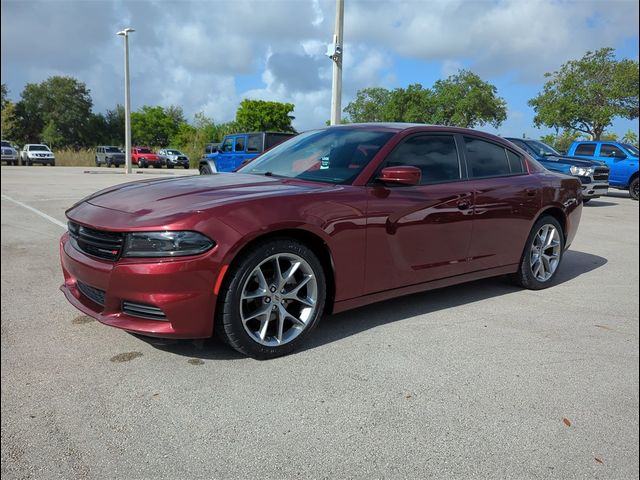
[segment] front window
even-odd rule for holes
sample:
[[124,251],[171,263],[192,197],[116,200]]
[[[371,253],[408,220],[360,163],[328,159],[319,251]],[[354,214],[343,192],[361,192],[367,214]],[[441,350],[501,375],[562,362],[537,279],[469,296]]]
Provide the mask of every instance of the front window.
[[233,148],[233,139],[231,138],[229,138],[224,141],[224,142],[221,149],[223,153],[224,152],[231,152]]
[[110,146],[105,148],[106,153],[121,153],[121,150],[117,147]]
[[526,142],[530,149],[534,151],[537,155],[542,156],[560,156],[561,154],[556,150],[550,146],[539,141],[535,140],[530,140]]
[[640,152],[638,148],[633,145],[627,143],[623,143],[625,144],[622,144],[631,154],[637,157],[639,156]]
[[138,151],[139,154],[152,154],[153,152],[148,148],[139,148]]
[[181,155],[181,152],[177,150],[166,150],[166,154],[171,155]]
[[48,152],[50,151],[48,147],[45,145],[32,145],[29,147],[29,151],[43,151]]
[[312,131],[301,134],[275,147],[239,171],[243,173],[256,174],[340,184],[350,184],[387,141],[395,134],[394,132],[365,130],[357,128],[341,127]]

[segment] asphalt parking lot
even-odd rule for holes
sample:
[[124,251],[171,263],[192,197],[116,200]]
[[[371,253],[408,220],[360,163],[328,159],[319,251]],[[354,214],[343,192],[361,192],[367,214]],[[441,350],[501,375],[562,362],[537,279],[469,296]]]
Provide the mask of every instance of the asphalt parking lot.
[[[194,479],[199,478],[638,478],[639,344],[639,247],[638,204],[619,191],[585,206],[578,235],[560,270],[556,286],[539,292],[519,290],[500,277],[393,300],[324,318],[309,344],[291,356],[263,362],[245,358],[215,340],[158,344],[97,323],[73,308],[58,289],[62,279],[58,258],[58,239],[63,232],[64,210],[88,193],[113,184],[158,175],[198,173],[161,171],[129,176],[117,172],[89,174],[83,168],[1,167],[1,210],[2,478]],[[46,218],[25,207],[31,207],[51,217]]]

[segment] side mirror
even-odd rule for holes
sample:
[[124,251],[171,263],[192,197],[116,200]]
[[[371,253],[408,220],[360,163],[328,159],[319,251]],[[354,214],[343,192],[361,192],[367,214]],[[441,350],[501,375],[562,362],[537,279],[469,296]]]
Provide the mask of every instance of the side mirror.
[[383,169],[378,176],[377,180],[383,183],[405,185],[419,185],[421,180],[422,175],[421,170],[416,167],[410,166],[398,166],[396,167],[387,167]]

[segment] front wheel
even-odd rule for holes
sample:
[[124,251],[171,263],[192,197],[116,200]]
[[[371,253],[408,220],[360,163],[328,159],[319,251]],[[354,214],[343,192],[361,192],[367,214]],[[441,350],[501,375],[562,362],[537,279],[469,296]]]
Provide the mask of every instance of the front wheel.
[[207,165],[206,164],[200,166],[200,175],[211,175],[212,173],[211,168]]
[[636,201],[640,200],[639,199],[639,178],[637,177],[631,181],[629,187],[629,192],[630,198]]
[[560,224],[554,217],[545,215],[538,220],[534,225],[527,240],[520,264],[518,272],[511,277],[516,284],[528,289],[537,290],[549,287],[556,274],[564,253],[564,237],[563,230]]
[[592,198],[584,198],[583,200],[583,204],[587,204],[591,199]]
[[326,287],[324,271],[316,255],[305,245],[295,240],[283,238],[261,243],[239,256],[225,276],[220,294],[215,323],[216,332],[227,343],[239,352],[257,359],[275,358],[292,352],[318,324],[323,311],[326,295]]

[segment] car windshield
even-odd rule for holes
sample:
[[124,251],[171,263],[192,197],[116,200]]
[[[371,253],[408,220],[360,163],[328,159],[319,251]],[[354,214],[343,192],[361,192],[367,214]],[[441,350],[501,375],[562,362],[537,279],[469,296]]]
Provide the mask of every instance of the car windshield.
[[312,131],[301,134],[271,149],[239,171],[243,173],[256,174],[340,184],[351,183],[385,143],[393,136],[396,132],[368,130],[359,128],[339,127]]
[[627,150],[635,156],[639,156],[640,152],[640,151],[636,146],[629,144],[625,143],[623,144],[622,144]]
[[138,151],[138,153],[144,153],[148,154],[153,153],[150,149],[146,148],[139,148]]
[[11,147],[10,143],[5,141],[2,141],[1,144],[2,147]]
[[50,151],[48,147],[45,145],[31,145],[29,148],[30,151]]
[[546,144],[539,141],[533,140],[528,140],[527,145],[537,154],[542,156],[562,155],[560,153],[550,146]]
[[181,155],[181,152],[177,150],[166,150],[166,154],[171,155]]
[[105,150],[108,153],[122,153],[120,149],[117,147],[109,146],[111,147],[106,147]]

